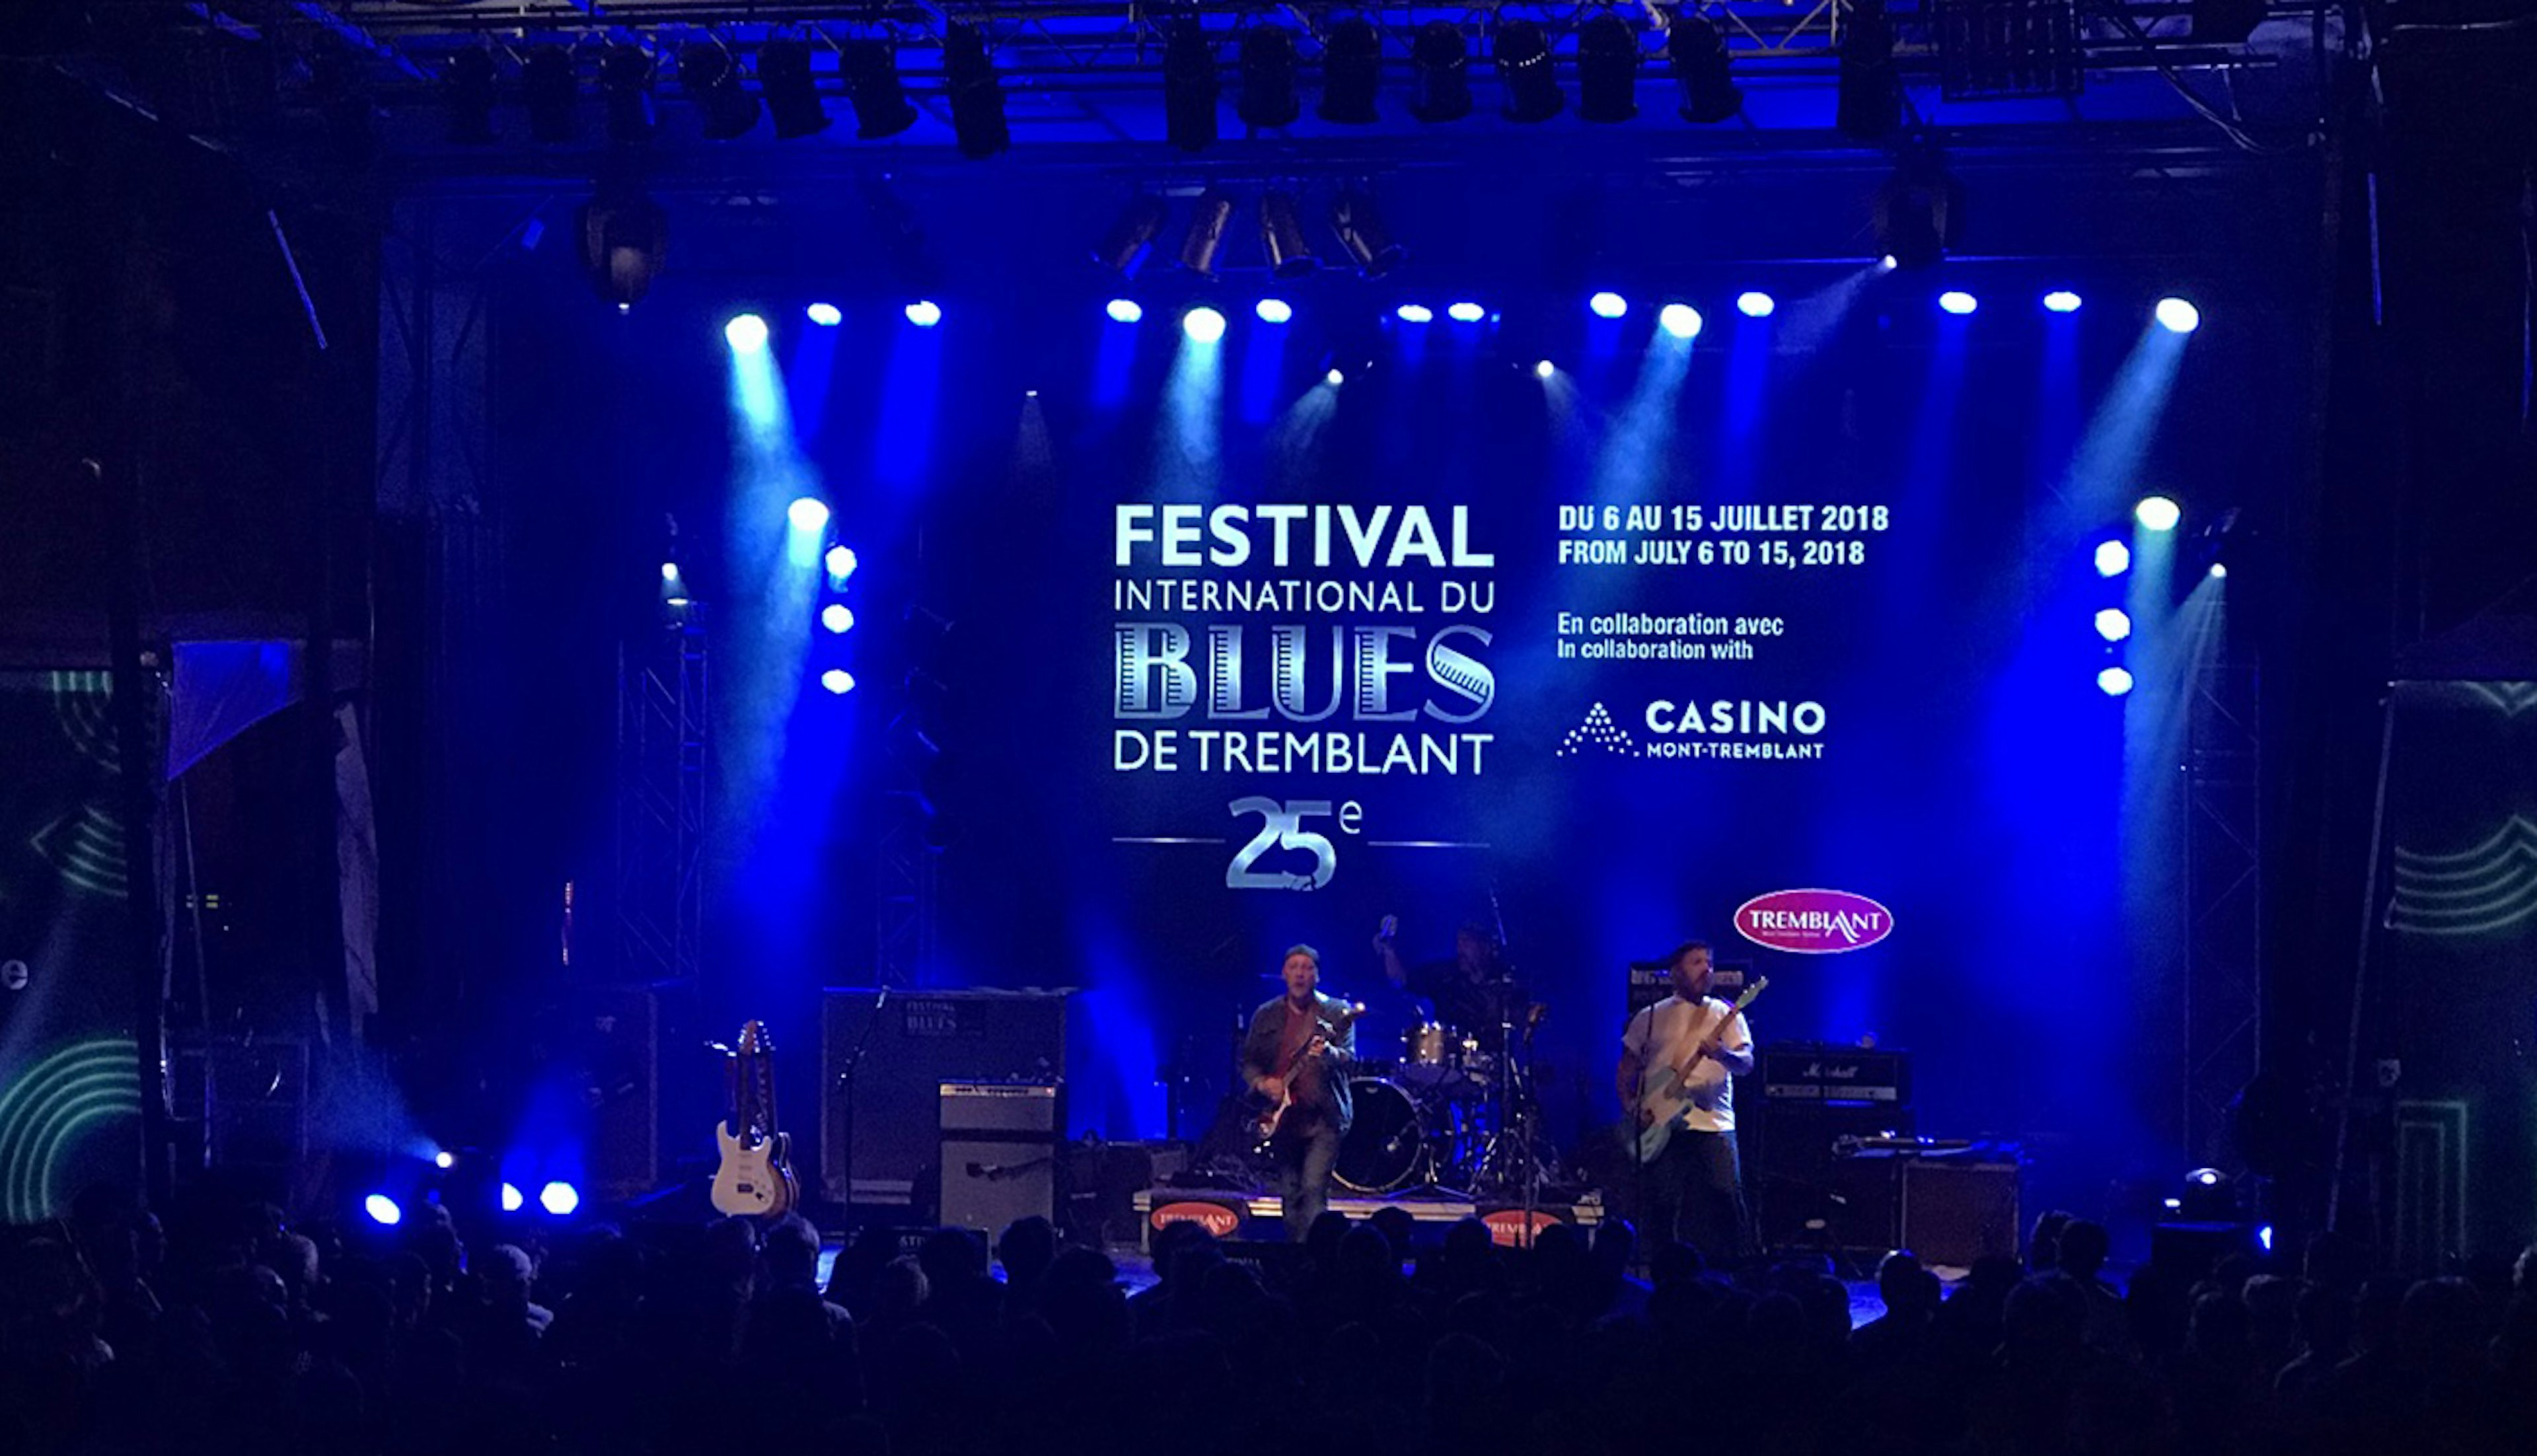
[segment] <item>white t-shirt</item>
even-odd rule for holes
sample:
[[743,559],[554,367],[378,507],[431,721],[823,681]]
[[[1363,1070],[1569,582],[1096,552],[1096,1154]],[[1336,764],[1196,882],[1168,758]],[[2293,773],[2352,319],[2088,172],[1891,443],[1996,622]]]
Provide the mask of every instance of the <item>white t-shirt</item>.
[[[1692,1003],[1670,994],[1631,1020],[1624,1037],[1624,1050],[1640,1056],[1643,1079],[1656,1068],[1675,1064],[1716,1026],[1719,1018],[1731,1014],[1735,1017],[1721,1043],[1725,1048],[1736,1051],[1752,1045],[1745,1018],[1717,997],[1705,997]],[[1693,1068],[1688,1085],[1691,1105],[1685,1111],[1683,1125],[1692,1130],[1726,1132],[1734,1130],[1731,1077],[1716,1057],[1705,1057]]]

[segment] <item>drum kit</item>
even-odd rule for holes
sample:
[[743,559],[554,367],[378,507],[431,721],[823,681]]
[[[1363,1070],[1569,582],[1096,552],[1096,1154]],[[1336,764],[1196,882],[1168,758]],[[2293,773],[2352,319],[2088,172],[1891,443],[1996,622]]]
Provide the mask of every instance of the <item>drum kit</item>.
[[1492,1028],[1494,1038],[1438,1021],[1425,1011],[1403,1032],[1399,1059],[1387,1061],[1362,1056],[1349,1082],[1355,1114],[1333,1169],[1334,1182],[1357,1194],[1466,1196],[1483,1191],[1506,1194],[1542,1174],[1535,1152],[1531,1034],[1544,1009],[1535,1003]]

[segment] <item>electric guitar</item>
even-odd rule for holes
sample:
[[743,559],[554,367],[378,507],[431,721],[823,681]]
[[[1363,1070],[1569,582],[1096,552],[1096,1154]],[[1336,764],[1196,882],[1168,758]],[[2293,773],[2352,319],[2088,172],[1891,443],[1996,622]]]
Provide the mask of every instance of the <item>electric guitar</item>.
[[1272,1138],[1278,1130],[1286,1113],[1294,1105],[1293,1073],[1304,1056],[1317,1053],[1328,1041],[1344,1033],[1367,1009],[1364,1003],[1352,1003],[1328,1020],[1322,1022],[1295,1054],[1287,1058],[1277,1073],[1281,1086],[1281,1096],[1274,1106],[1260,1113],[1255,1120],[1255,1131],[1263,1143]]
[[1768,977],[1763,977],[1744,989],[1724,1016],[1677,1062],[1644,1071],[1638,1108],[1653,1115],[1635,1134],[1639,1164],[1653,1162],[1684,1124],[1693,1101],[1688,1081],[1699,1063],[1719,1049],[1720,1040],[1741,1012],[1769,986]]
[[776,1129],[771,1041],[758,1021],[745,1023],[736,1045],[728,1051],[727,1074],[731,1091],[732,1116],[716,1127],[721,1159],[711,1186],[711,1205],[722,1214],[779,1220],[799,1204],[799,1185],[789,1166],[789,1136]]

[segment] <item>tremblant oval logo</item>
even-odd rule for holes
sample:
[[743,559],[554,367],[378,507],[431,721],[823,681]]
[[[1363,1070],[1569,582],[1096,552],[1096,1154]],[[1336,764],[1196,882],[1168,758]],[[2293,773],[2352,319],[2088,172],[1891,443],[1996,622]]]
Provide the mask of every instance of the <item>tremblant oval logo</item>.
[[1222,1204],[1198,1201],[1179,1201],[1153,1209],[1150,1215],[1150,1226],[1158,1231],[1176,1223],[1198,1223],[1218,1238],[1230,1237],[1240,1226],[1241,1216],[1234,1210]]
[[1887,908],[1872,899],[1843,891],[1811,888],[1774,892],[1750,899],[1734,913],[1736,931],[1757,945],[1797,954],[1834,954],[1856,950],[1879,942],[1892,932],[1893,918]]

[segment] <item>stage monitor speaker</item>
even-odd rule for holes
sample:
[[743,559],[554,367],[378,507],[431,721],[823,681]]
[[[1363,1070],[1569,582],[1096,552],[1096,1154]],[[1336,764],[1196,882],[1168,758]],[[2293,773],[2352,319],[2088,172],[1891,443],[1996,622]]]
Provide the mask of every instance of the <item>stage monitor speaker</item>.
[[842,1204],[913,1206],[936,1192],[941,1085],[946,1082],[1064,1082],[1067,991],[927,990],[833,988],[825,993],[821,1017],[820,1185],[823,1197]]
[[1968,1267],[1984,1256],[2018,1257],[2021,1245],[2019,1169],[2014,1162],[1978,1162],[1923,1158],[1906,1160],[1903,1183],[1903,1245],[1915,1251],[1924,1264]]
[[1873,1138],[1888,1132],[1908,1135],[1913,1124],[1909,1108],[1779,1103],[1760,1108],[1758,1116],[1740,1119],[1739,1144],[1748,1161],[1744,1177],[1764,1247],[1838,1248],[1880,1251],[1896,1246],[1900,1189],[1891,1159],[1843,1156],[1838,1150],[1844,1139]]
[[1013,1221],[1033,1216],[1055,1220],[1057,1147],[1047,1142],[985,1141],[946,1136],[941,1144],[942,1171],[940,1191],[941,1225],[978,1230],[994,1239]]

